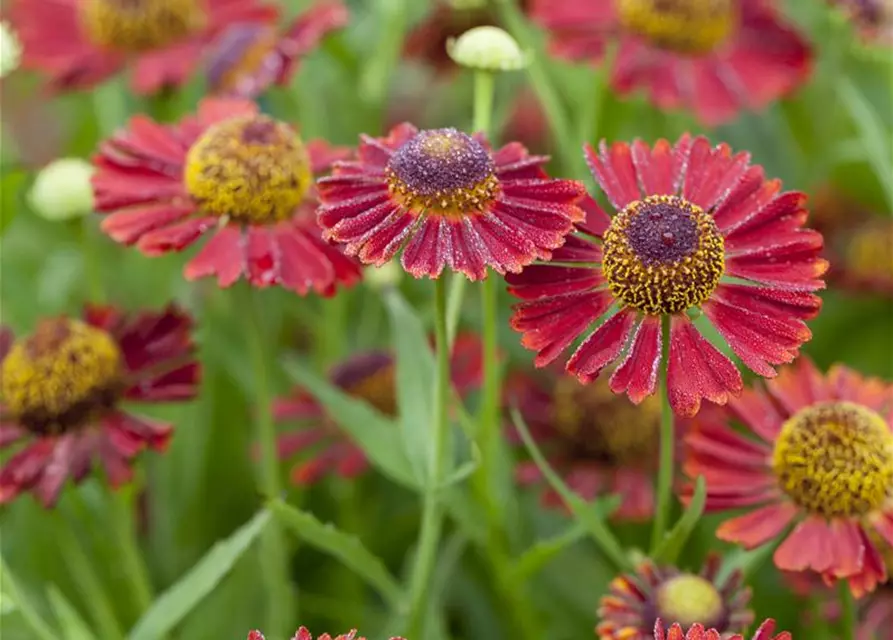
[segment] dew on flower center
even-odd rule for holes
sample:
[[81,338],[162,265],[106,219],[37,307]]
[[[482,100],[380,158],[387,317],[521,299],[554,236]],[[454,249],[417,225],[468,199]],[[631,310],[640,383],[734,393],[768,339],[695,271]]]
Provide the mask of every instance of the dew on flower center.
[[304,144],[291,127],[263,115],[234,117],[208,128],[188,151],[185,170],[185,182],[190,195],[209,213],[247,224],[270,224],[289,219],[306,194],[311,182],[309,158]]
[[871,409],[851,402],[827,402],[813,405],[800,410],[784,423],[773,452],[773,468],[780,486],[793,501],[806,510],[829,518],[860,516],[883,507],[893,496],[893,434],[884,419]]
[[656,46],[680,53],[694,55],[707,53],[718,47],[730,34],[734,25],[735,15],[735,0],[615,0],[620,22],[628,30],[641,36]]
[[669,625],[678,623],[686,629],[697,622],[709,627],[722,626],[724,615],[724,606],[722,597],[715,586],[703,577],[691,574],[681,574],[671,578],[661,585],[656,594],[655,614]]
[[204,0],[80,0],[80,17],[89,39],[98,46],[122,52],[136,52],[156,49],[183,39],[205,27],[208,16]]
[[57,318],[42,321],[32,335],[16,342],[3,361],[0,389],[5,407],[20,423],[33,432],[43,435],[63,432],[81,425],[97,412],[111,406],[119,390],[122,365],[122,356],[114,339],[106,332],[74,319]]
[[576,379],[566,376],[558,379],[553,390],[553,423],[557,431],[565,436],[575,455],[598,462],[618,466],[631,465],[638,466],[652,462],[658,448],[660,411],[658,402],[653,398],[646,398],[638,407],[625,398],[616,396],[603,381],[583,386]]
[[611,225],[604,237],[604,273],[613,294],[626,305],[649,315],[680,313],[707,300],[716,288],[724,271],[724,241],[712,217],[699,207],[676,196],[650,196],[644,200],[633,202],[613,218]]
[[499,187],[490,153],[482,144],[470,136],[451,128],[422,131],[398,149],[391,159],[386,170],[389,189],[394,197],[411,212],[419,215],[428,214],[462,217],[484,211],[497,195]]

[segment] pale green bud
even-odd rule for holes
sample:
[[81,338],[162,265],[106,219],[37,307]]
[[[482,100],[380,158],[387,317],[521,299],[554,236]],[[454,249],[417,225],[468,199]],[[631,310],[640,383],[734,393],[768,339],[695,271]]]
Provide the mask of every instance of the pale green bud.
[[16,69],[19,65],[21,58],[22,48],[18,37],[16,33],[5,20],[0,23],[0,78],[4,77]]
[[493,26],[481,26],[470,29],[457,38],[449,40],[447,44],[448,55],[459,65],[474,69],[490,71],[509,71],[521,69],[528,65],[529,58],[528,54],[522,51],[514,38],[503,29]]
[[62,158],[51,162],[38,174],[28,195],[28,203],[35,213],[48,220],[65,220],[86,215],[93,211],[93,189],[90,181],[95,168],[89,163],[79,158]]

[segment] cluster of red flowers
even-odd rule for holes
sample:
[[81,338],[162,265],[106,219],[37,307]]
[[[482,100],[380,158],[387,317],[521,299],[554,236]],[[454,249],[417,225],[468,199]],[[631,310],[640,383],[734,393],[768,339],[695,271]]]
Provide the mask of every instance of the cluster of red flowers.
[[[196,0],[138,3],[15,0],[8,13],[24,45],[24,65],[48,73],[53,90],[87,89],[127,66],[140,94],[180,85],[203,63],[211,94],[177,123],[160,123],[140,114],[98,146],[92,183],[102,230],[114,241],[152,257],[199,247],[183,266],[188,281],[212,276],[223,289],[239,282],[329,297],[362,281],[364,264],[378,267],[395,260],[415,278],[441,278],[445,269],[474,281],[503,276],[516,303],[510,321],[540,371],[516,371],[505,386],[505,402],[518,407],[550,462],[582,498],[617,492],[624,498],[615,519],[647,520],[654,512],[660,408],[654,395],[663,390],[679,421],[677,455],[689,480],[706,479],[706,512],[746,509],[718,527],[717,538],[752,548],[779,542],[773,561],[783,571],[814,573],[829,584],[845,580],[859,597],[887,583],[893,528],[893,386],[838,365],[824,375],[799,351],[809,339],[828,267],[822,234],[807,227],[806,197],[769,178],[748,154],[688,133],[677,140],[587,143],[582,151],[598,190],[547,174],[548,157],[532,154],[518,141],[494,147],[484,134],[399,124],[382,136],[362,136],[354,150],[300,137],[297,127],[262,113],[253,99],[270,86],[288,82],[301,56],[349,18],[339,2],[321,2],[281,30],[278,10],[258,0]],[[51,507],[69,479],[80,483],[98,460],[113,487],[128,481],[138,452],[167,446],[173,426],[126,412],[121,403],[182,401],[196,396],[200,375],[189,316],[179,308],[133,314],[89,305],[81,318],[49,318],[16,342],[7,330],[0,334],[0,447],[21,446],[0,471],[0,504],[29,490]],[[526,6],[531,19],[548,30],[555,53],[571,60],[610,61],[612,86],[623,95],[643,88],[660,109],[689,108],[708,126],[728,121],[744,108],[759,109],[800,86],[812,66],[811,48],[769,0],[703,2],[699,13],[683,2],[535,0]],[[698,574],[644,562],[634,574],[617,577],[601,604],[597,636],[607,639],[714,640],[737,637],[754,620],[740,573],[721,574],[717,558],[710,558]],[[282,458],[313,448],[322,451],[293,468],[295,483],[313,482],[330,470],[351,478],[369,468],[366,457],[304,389],[296,389],[274,407],[277,420],[310,422],[280,436]],[[394,359],[388,351],[356,354],[331,372],[332,383],[386,415],[396,414]],[[482,376],[481,345],[475,336],[459,335],[452,350],[452,384],[461,395],[477,386]],[[520,484],[541,483],[540,468],[524,460],[515,468]],[[436,35],[428,22],[408,50],[418,55]],[[767,382],[747,385],[731,355]],[[770,640],[775,624],[767,620],[753,640]],[[684,503],[692,498],[691,482],[678,489]],[[559,496],[547,489],[543,502],[559,506]],[[293,640],[313,640],[303,627]],[[355,631],[334,640],[360,640]]]

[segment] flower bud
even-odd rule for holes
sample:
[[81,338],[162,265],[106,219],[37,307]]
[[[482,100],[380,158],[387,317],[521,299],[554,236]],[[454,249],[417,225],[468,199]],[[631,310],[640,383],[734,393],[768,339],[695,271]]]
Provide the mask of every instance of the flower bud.
[[90,163],[78,158],[61,158],[50,163],[38,174],[28,195],[28,203],[35,213],[48,220],[57,221],[83,216],[93,211],[93,192],[91,181],[94,169]]
[[4,77],[16,69],[19,65],[21,58],[22,47],[17,35],[10,25],[4,20],[0,24],[0,78]]
[[522,51],[514,38],[502,29],[494,26],[481,26],[470,29],[457,38],[449,40],[447,44],[447,53],[457,64],[469,68],[488,71],[509,71],[523,69],[528,63],[528,54]]

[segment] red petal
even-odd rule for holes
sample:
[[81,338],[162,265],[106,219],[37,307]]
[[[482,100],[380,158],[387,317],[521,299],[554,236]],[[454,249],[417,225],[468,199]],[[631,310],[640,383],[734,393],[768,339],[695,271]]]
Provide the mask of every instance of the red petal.
[[791,416],[801,409],[816,403],[832,399],[830,392],[822,375],[808,356],[801,356],[796,364],[785,368],[781,371],[776,379],[767,381],[766,386],[769,393],[784,409]]
[[638,315],[634,312],[626,309],[622,309],[596,329],[578,348],[567,362],[566,370],[574,374],[583,383],[589,383],[595,380],[603,368],[618,358],[631,333],[632,326]]
[[740,397],[730,399],[729,406],[733,413],[753,431],[765,441],[771,443],[775,441],[785,420],[774,403],[770,400],[762,390],[744,389]]
[[585,215],[584,220],[576,224],[577,228],[587,234],[597,237],[602,237],[609,227],[612,219],[604,211],[594,198],[587,194],[578,203]]
[[470,220],[464,218],[461,222],[448,224],[445,229],[448,236],[446,240],[447,246],[451,249],[446,255],[446,259],[452,270],[466,274],[472,280],[486,277],[487,264],[493,261],[491,255],[478,234]]
[[320,294],[325,294],[327,290],[335,285],[337,277],[336,268],[332,261],[332,253],[338,254],[337,249],[328,246],[304,230],[290,225],[280,225],[275,232],[278,245],[279,267],[279,280],[282,285],[301,295],[305,295],[312,289]]
[[248,279],[253,286],[260,287],[267,287],[279,282],[279,247],[275,240],[274,231],[267,227],[249,226],[246,231],[247,240],[245,257],[248,270]]
[[632,202],[638,200],[642,197],[638,187],[635,169],[630,148],[626,143],[614,143],[609,149],[605,141],[601,141],[598,156],[589,144],[584,145],[584,153],[588,165],[594,177],[616,210],[620,211]]
[[[773,557],[776,565],[779,569],[790,571],[802,571],[810,569],[820,573],[833,566],[833,560],[835,551],[831,546],[832,536],[829,523],[819,516],[810,516],[798,524],[775,552]],[[861,566],[861,551],[859,562]]]
[[253,101],[239,98],[229,98],[207,97],[200,101],[198,108],[198,116],[201,123],[206,127],[210,126],[224,120],[239,116],[252,116],[257,114],[259,110],[257,106]]
[[713,208],[722,203],[739,183],[749,165],[750,157],[746,152],[732,156],[729,146],[721,143],[714,149],[710,149],[708,155],[702,158],[700,153],[696,153],[702,146],[702,139],[709,149],[709,142],[702,138],[697,138],[694,143],[686,176],[683,197],[706,210]]
[[189,219],[177,224],[171,225],[161,229],[150,232],[142,236],[137,243],[137,247],[145,254],[149,256],[156,256],[163,255],[171,251],[180,251],[195,242],[203,233],[217,226],[218,219],[211,217]]
[[[443,270],[447,260],[445,253],[447,251],[446,240],[450,223],[442,216],[426,216],[412,235],[405,248],[401,258],[401,263],[406,271],[417,278],[425,276],[432,278],[437,278]],[[471,272],[466,274],[472,280],[482,279],[486,274],[485,270],[478,273]]]
[[640,140],[633,141],[632,150],[632,158],[637,171],[638,179],[645,193],[651,195],[671,195],[676,193],[676,171],[674,167],[673,146],[665,139],[660,139],[654,145],[653,149]]
[[347,245],[347,253],[355,252],[362,262],[379,266],[385,263],[395,255],[412,230],[415,218],[407,213],[395,210],[387,220],[376,228],[373,234],[369,235],[368,239]]
[[662,342],[660,317],[646,316],[635,332],[632,345],[626,358],[610,378],[610,388],[615,393],[627,393],[631,401],[636,404],[640,403],[648,396],[655,392],[662,354],[661,348]]
[[753,549],[775,538],[786,529],[798,512],[797,507],[788,502],[781,502],[759,508],[749,513],[723,522],[717,529],[716,536],[721,540],[742,544],[746,549]]
[[176,205],[171,203],[157,203],[144,205],[122,210],[106,216],[101,223],[101,229],[117,242],[129,245],[136,243],[143,235],[169,225],[187,216],[196,211],[195,204]]
[[186,266],[184,270],[184,275],[187,280],[195,280],[202,277],[216,275],[218,280],[218,286],[225,288],[235,283],[247,269],[247,260],[245,243],[241,229],[234,225],[228,225],[218,229],[200,251]]

